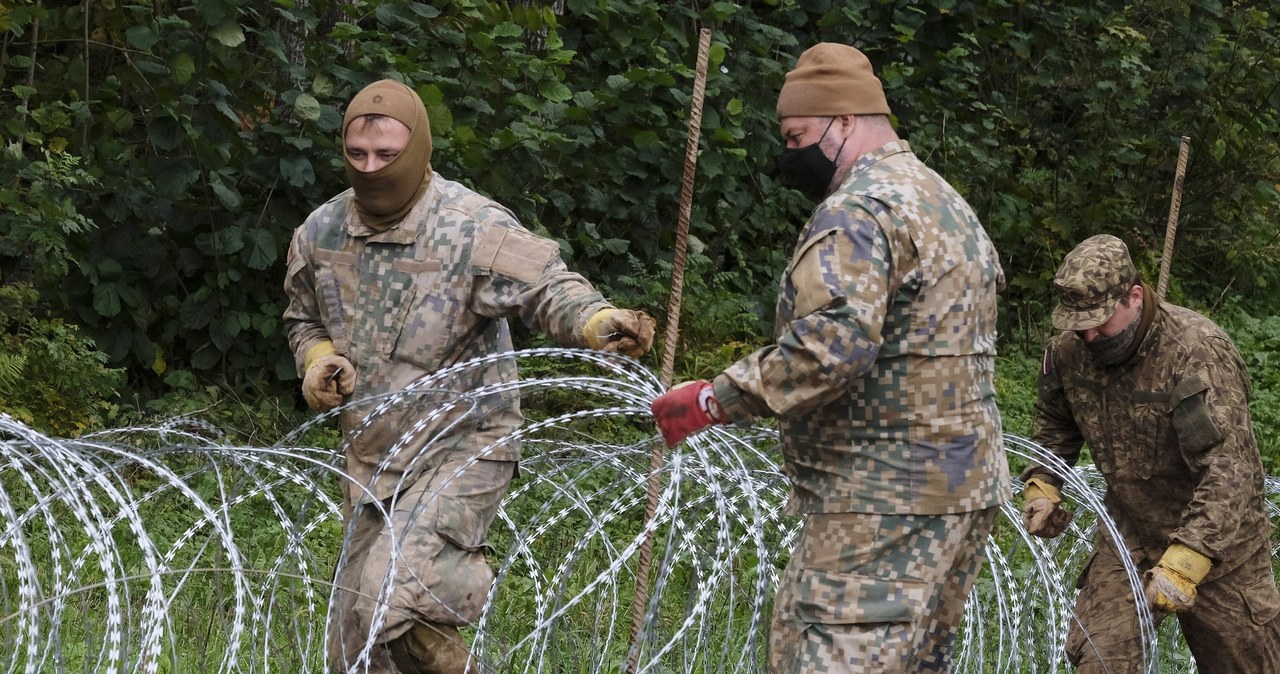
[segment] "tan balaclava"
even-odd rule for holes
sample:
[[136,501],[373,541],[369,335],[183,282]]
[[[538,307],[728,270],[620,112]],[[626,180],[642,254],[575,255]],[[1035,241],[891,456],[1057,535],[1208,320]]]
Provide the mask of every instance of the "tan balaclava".
[[875,75],[867,57],[856,48],[838,43],[819,43],[802,53],[794,69],[787,73],[777,104],[777,117],[833,117],[842,115],[891,114],[880,80]]
[[[432,143],[428,117],[424,104],[416,92],[401,82],[385,79],[369,84],[353,98],[344,115],[343,126],[345,173],[354,190],[356,207],[364,223],[376,229],[384,229],[403,218],[412,208],[428,187],[432,173],[430,162]],[[393,161],[374,171],[364,172],[355,169],[345,151],[345,138],[351,124],[362,116],[372,114],[383,115],[403,123],[411,132],[405,147]]]

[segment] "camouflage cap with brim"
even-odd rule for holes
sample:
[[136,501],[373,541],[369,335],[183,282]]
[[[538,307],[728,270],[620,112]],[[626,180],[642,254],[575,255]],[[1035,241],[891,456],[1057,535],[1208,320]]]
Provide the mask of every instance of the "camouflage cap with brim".
[[1065,257],[1053,280],[1058,292],[1058,303],[1051,314],[1055,329],[1077,331],[1095,328],[1103,324],[1116,312],[1119,302],[1138,281],[1138,276],[1126,246],[1119,238],[1109,235],[1096,235],[1080,243]]

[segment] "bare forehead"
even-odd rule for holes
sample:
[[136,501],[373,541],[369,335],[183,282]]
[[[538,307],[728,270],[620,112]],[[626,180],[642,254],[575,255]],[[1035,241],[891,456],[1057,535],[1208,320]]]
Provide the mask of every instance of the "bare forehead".
[[382,146],[402,148],[409,138],[411,131],[405,124],[393,118],[380,115],[368,115],[353,120],[347,130],[345,141],[347,145],[356,144],[372,143]]
[[396,119],[387,115],[377,114],[368,114],[359,117],[352,121],[347,129],[350,131],[363,131],[377,129],[384,132],[395,131],[402,129],[406,132],[410,130],[408,126]]

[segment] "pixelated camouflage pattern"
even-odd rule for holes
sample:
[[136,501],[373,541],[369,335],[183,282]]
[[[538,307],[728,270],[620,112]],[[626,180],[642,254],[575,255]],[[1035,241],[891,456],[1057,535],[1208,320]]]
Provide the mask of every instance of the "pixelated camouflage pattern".
[[[1230,573],[1198,586],[1196,603],[1190,612],[1175,614],[1201,674],[1251,674],[1257,672],[1280,672],[1280,599],[1271,580],[1271,556],[1269,546],[1263,545]],[[1069,660],[1077,666],[1077,674],[1145,674],[1148,670],[1143,658],[1141,633],[1136,611],[1134,592],[1112,540],[1105,536],[1095,543],[1095,550],[1081,574],[1074,618],[1069,624],[1066,651]],[[1139,550],[1125,552],[1138,560],[1140,571],[1150,567]],[[1167,613],[1155,613],[1152,618],[1158,622],[1170,619]]]
[[1055,275],[1054,282],[1058,296],[1058,302],[1053,311],[1052,318],[1054,327],[1060,330],[1088,330],[1103,324],[1115,313],[1119,301],[1138,281],[1138,274],[1132,262],[1126,245],[1119,238],[1109,235],[1097,235],[1087,239],[1075,247],[1064,259]]
[[[1227,573],[1269,541],[1270,524],[1264,509],[1264,475],[1249,413],[1250,384],[1245,366],[1231,339],[1211,321],[1192,310],[1161,302],[1134,357],[1116,367],[1099,367],[1092,360],[1083,340],[1073,332],[1062,333],[1047,342],[1038,388],[1033,439],[1074,466],[1085,443],[1108,488],[1103,502],[1125,537],[1132,540],[1153,565],[1169,545],[1178,541],[1215,561],[1206,582]],[[1057,486],[1062,482],[1048,471],[1032,464],[1023,474],[1026,478],[1038,476]]]
[[[301,375],[303,355],[317,341],[331,339],[338,354],[348,357],[356,370],[355,401],[400,390],[435,371],[463,361],[513,349],[507,318],[517,317],[534,330],[551,335],[560,345],[582,347],[582,326],[595,311],[610,306],[586,280],[565,268],[556,243],[529,233],[505,207],[435,173],[427,192],[403,220],[381,232],[363,224],[353,206],[353,190],[344,191],[314,211],[295,232],[289,251],[285,290],[290,302],[284,314],[289,340]],[[361,426],[380,400],[343,409],[340,417],[347,445],[347,465],[357,484],[348,486],[351,503],[384,499],[412,482],[413,462],[422,462],[424,446],[429,452],[484,447],[514,430],[521,422],[517,396],[513,393],[452,406],[441,413],[439,396],[370,417],[371,423]],[[516,379],[515,362],[498,361],[476,375],[447,382],[450,389],[459,392]],[[497,460],[518,460],[519,445],[503,443],[485,458]]]
[[494,576],[485,558],[486,535],[516,470],[513,461],[472,460],[464,452],[438,458],[443,461],[420,471],[412,487],[388,500],[356,506],[346,518],[348,540],[335,577],[335,590],[329,623],[329,661],[345,670],[365,646],[378,612],[385,612],[385,621],[375,643],[388,644],[419,624],[465,626],[480,616]]
[[779,585],[770,631],[769,661],[772,674],[804,674],[822,672],[882,674],[950,671],[955,636],[971,589],[984,561],[983,551],[997,512],[996,507],[979,511],[946,515],[813,514],[806,517],[802,533]]
[[996,250],[969,206],[951,186],[916,158],[905,141],[896,141],[860,158],[841,187],[817,207],[802,232],[792,261],[782,276],[773,344],[741,360],[715,379],[716,395],[730,419],[741,424],[760,416],[778,417],[786,472],[793,488],[789,512],[840,512],[940,514],[980,510],[1007,500],[1011,495],[994,389],[997,295],[1004,278]]

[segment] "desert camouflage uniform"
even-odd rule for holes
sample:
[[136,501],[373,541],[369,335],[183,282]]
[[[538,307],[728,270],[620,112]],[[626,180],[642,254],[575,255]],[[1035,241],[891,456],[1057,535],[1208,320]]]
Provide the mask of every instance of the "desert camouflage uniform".
[[[1198,597],[1191,612],[1177,614],[1201,672],[1280,672],[1280,597],[1271,576],[1269,522],[1264,509],[1264,476],[1248,410],[1250,387],[1245,366],[1229,337],[1209,319],[1182,307],[1160,302],[1134,357],[1114,368],[1094,364],[1082,339],[1070,331],[1049,340],[1038,385],[1034,439],[1074,466],[1086,442],[1108,488],[1103,502],[1125,540],[1128,553],[1144,570],[1154,565],[1171,543],[1180,543],[1210,557],[1215,565],[1197,589]],[[1112,542],[1100,540],[1078,583],[1081,590],[1068,640],[1068,654],[1082,672],[1144,672],[1132,592]],[[1022,476],[1039,477],[1056,485],[1062,482],[1042,467],[1030,466]],[[1159,301],[1148,290],[1147,301]]]
[[[993,387],[998,289],[1004,280],[997,253],[973,212],[958,193],[914,156],[906,142],[897,140],[859,159],[842,185],[814,211],[780,284],[774,345],[752,354],[715,378],[715,392],[725,412],[735,423],[766,415],[778,418],[785,469],[793,487],[788,512],[807,516],[803,538],[779,587],[770,643],[770,658],[774,672],[945,670],[956,621],[981,562],[981,550],[997,506],[1012,496]],[[896,545],[875,544],[886,531],[896,532]],[[895,643],[881,643],[886,629]]]
[[514,443],[493,444],[520,426],[521,418],[516,393],[474,398],[468,391],[517,378],[514,359],[497,359],[474,375],[447,377],[379,412],[377,406],[391,395],[449,366],[475,358],[513,350],[507,317],[515,317],[566,346],[582,346],[582,327],[594,312],[611,305],[581,276],[564,268],[557,243],[531,234],[502,206],[436,173],[425,194],[402,221],[381,232],[364,225],[353,206],[353,190],[344,191],[314,211],[296,231],[290,247],[285,288],[290,301],[285,313],[289,341],[302,375],[304,353],[320,340],[331,340],[337,353],[351,360],[357,375],[352,401],[372,400],[342,410],[340,420],[347,452],[348,543],[336,582],[352,591],[336,594],[330,622],[331,655],[339,665],[364,646],[379,603],[390,607],[382,633],[372,637],[382,644],[407,631],[414,620],[463,626],[478,617],[493,577],[482,554],[486,533],[515,470],[520,448]]

